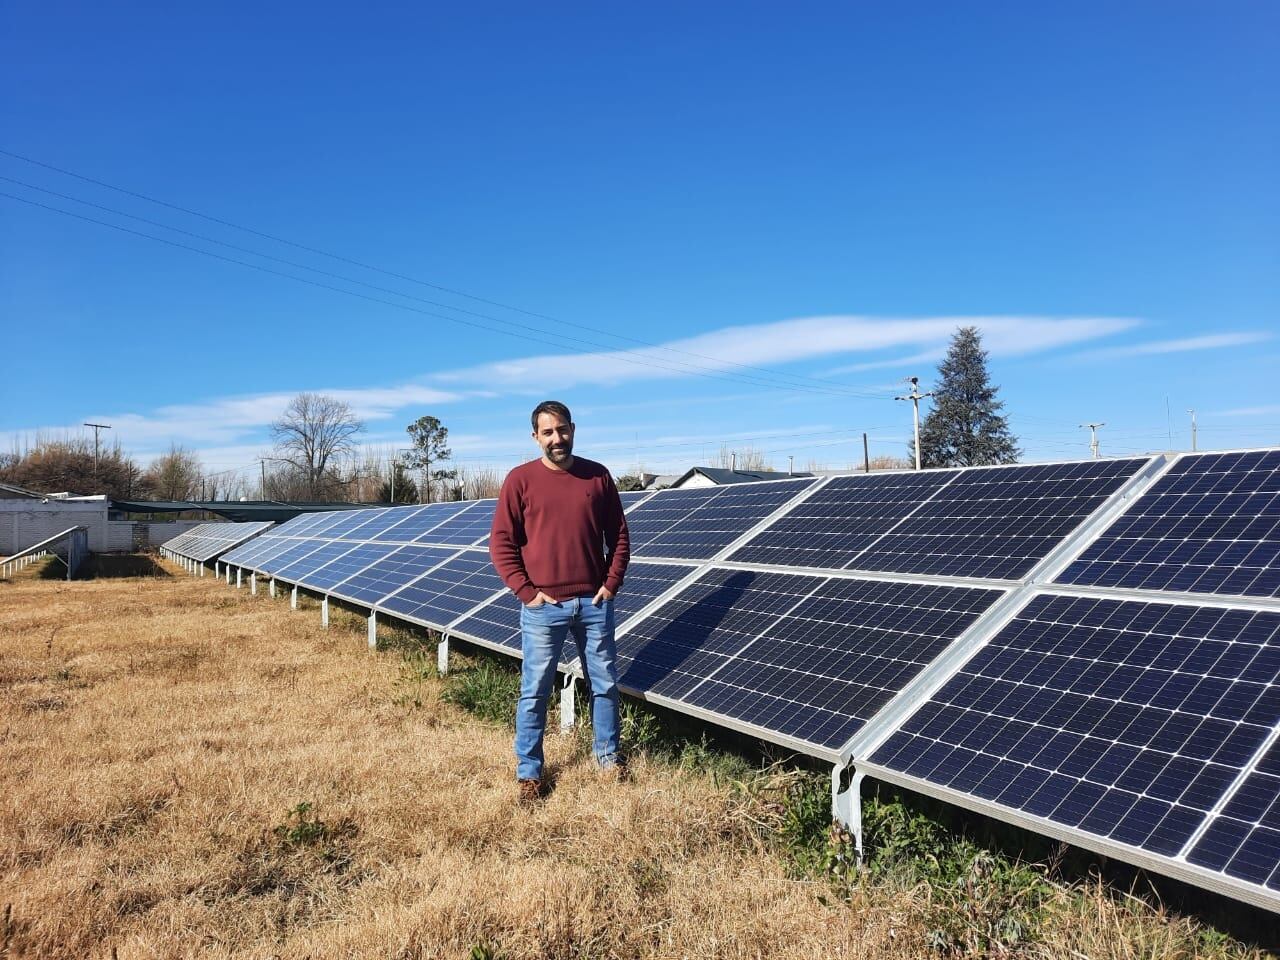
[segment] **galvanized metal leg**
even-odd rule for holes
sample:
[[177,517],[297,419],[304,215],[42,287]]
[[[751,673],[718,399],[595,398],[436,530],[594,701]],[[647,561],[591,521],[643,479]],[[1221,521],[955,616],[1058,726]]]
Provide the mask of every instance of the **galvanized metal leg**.
[[231,585],[231,566],[228,564],[224,565],[225,581],[227,585]]
[[321,612],[321,624],[323,628],[329,628],[329,599],[327,595],[322,599]]
[[449,639],[447,634],[442,634],[441,638],[437,645],[437,666],[438,672],[441,676],[448,674],[449,647]]
[[198,574],[202,579],[206,573],[206,567],[204,563],[199,561],[196,561],[198,568]]
[[294,585],[291,591],[291,595],[290,599],[291,609],[296,610],[298,605],[298,589],[297,585]]
[[574,678],[572,674],[566,672],[563,677],[560,695],[560,729],[562,733],[571,731],[575,724],[575,693]]
[[861,784],[865,775],[854,768],[837,764],[833,766],[832,779],[832,820],[848,831],[853,837],[856,855],[860,864],[863,857],[863,835],[860,798]]
[[376,649],[377,643],[376,611],[370,611],[368,622],[368,645],[370,649]]
[[276,581],[274,577],[269,578],[269,595],[272,599],[276,597]]
[[242,587],[242,568],[237,566],[236,571],[236,580],[235,585],[238,590]]
[[250,591],[251,595],[256,595],[257,593],[256,571],[251,573],[250,578]]

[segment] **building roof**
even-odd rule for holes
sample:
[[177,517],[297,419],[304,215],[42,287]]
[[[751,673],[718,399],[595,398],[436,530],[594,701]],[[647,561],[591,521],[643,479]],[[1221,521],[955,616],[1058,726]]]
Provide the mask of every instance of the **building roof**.
[[0,497],[7,498],[20,498],[45,499],[48,495],[34,491],[12,484],[0,482]]
[[699,474],[719,485],[759,482],[769,480],[775,480],[799,477],[810,477],[814,475],[806,472],[789,473],[769,470],[753,471],[706,467],[693,467],[680,476],[681,477],[670,486],[679,487],[695,474]]
[[384,504],[366,504],[343,502],[228,501],[126,501],[112,498],[109,509],[127,513],[173,513],[193,511],[210,512],[237,522],[268,520],[282,522],[303,513],[367,508],[371,506],[388,506]]

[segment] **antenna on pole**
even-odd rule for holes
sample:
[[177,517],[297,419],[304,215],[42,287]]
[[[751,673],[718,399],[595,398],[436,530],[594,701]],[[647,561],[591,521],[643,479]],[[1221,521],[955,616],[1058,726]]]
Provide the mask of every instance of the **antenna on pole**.
[[1090,445],[1092,456],[1095,460],[1099,458],[1099,443],[1097,435],[1097,430],[1106,425],[1104,421],[1095,423],[1086,423],[1079,425],[1083,428],[1089,428],[1091,431],[1091,438]]
[[895,397],[895,400],[902,401],[910,400],[913,404],[915,470],[921,470],[921,462],[919,420],[919,400],[934,396],[934,392],[920,393],[918,387],[919,377],[911,376],[904,379],[911,384],[911,391],[908,395]]
[[1190,407],[1187,412],[1190,414],[1191,422],[1191,448],[1192,452],[1197,452],[1197,429],[1196,410]]
[[94,474],[96,480],[99,470],[99,456],[100,446],[99,441],[100,431],[103,429],[112,429],[111,425],[85,422],[83,425],[90,427],[94,429],[94,443],[95,463]]

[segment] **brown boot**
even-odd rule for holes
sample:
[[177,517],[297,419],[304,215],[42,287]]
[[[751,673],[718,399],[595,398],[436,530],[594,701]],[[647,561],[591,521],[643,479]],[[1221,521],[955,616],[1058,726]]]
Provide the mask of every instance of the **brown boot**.
[[540,779],[522,779],[518,781],[518,798],[520,803],[525,804],[530,804],[538,802],[543,798],[542,787],[542,783]]

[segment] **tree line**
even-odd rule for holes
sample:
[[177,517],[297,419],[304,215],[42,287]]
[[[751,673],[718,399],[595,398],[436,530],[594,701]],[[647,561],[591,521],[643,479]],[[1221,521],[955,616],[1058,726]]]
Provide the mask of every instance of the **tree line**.
[[[0,455],[0,480],[43,493],[104,493],[118,500],[222,500],[255,499],[403,503],[496,497],[502,477],[492,469],[467,469],[453,462],[446,426],[435,416],[422,416],[407,426],[408,448],[375,449],[359,443],[366,428],[346,401],[324,394],[304,392],[294,397],[270,427],[272,450],[261,457],[256,477],[241,470],[207,471],[195,453],[177,444],[144,469],[117,443],[97,451],[87,438],[39,439],[29,448]],[[987,355],[976,327],[958,328],[942,361],[920,431],[921,465],[926,468],[1014,463],[1021,454],[987,370]],[[719,450],[718,465],[746,470],[772,469],[763,452],[750,448],[732,450],[726,445]],[[909,458],[876,457],[872,469],[893,469],[911,466],[915,444],[908,443]],[[617,479],[622,489],[639,488],[639,477],[625,474]],[[795,469],[822,469],[814,460]]]
[[272,447],[259,458],[258,469],[208,470],[195,452],[176,444],[144,468],[117,441],[98,451],[86,437],[36,438],[35,444],[0,454],[0,480],[40,493],[105,494],[116,500],[253,500],[374,502],[410,504],[438,500],[476,499],[497,494],[502,477],[492,468],[471,469],[449,463],[448,429],[437,418],[425,415],[408,426],[409,448],[372,447],[359,443],[366,427],[346,402],[326,394],[302,393],[294,397],[270,427]]

